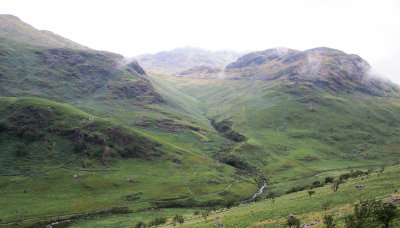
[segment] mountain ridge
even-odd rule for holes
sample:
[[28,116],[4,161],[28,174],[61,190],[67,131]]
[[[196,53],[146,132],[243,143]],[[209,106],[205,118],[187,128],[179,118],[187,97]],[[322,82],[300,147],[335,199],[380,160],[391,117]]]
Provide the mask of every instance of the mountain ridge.
[[19,42],[35,46],[47,47],[58,48],[69,48],[83,50],[90,50],[88,48],[56,34],[52,32],[44,30],[37,30],[32,26],[24,22],[16,16],[0,14],[0,38],[12,39]]

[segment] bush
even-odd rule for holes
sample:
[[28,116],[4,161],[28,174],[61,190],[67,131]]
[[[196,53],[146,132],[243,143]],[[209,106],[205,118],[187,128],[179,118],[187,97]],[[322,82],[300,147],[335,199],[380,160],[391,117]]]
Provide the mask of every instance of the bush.
[[306,185],[304,186],[297,186],[293,187],[287,191],[286,190],[286,194],[288,194],[304,190],[308,188],[310,186]]
[[140,221],[137,223],[136,222],[135,228],[146,228],[146,224],[144,222]]
[[201,216],[205,219],[203,220],[206,220],[210,213],[210,211],[209,210],[205,210],[201,212]]
[[331,215],[325,215],[323,221],[327,228],[332,228],[336,227],[336,224],[334,223],[333,216]]
[[317,192],[314,192],[316,191],[311,190],[309,190],[308,193],[310,197]]
[[377,221],[379,221],[384,224],[386,228],[390,227],[389,226],[390,221],[398,215],[398,211],[395,205],[391,203],[380,203],[375,209],[374,213],[374,217],[375,217]]
[[327,201],[323,201],[321,204],[321,205],[324,209],[325,213],[327,209],[331,204],[333,202],[330,200],[325,200]]
[[334,177],[325,177],[325,181],[324,182],[325,184],[329,183],[333,183],[334,179]]
[[311,186],[311,188],[317,188],[325,186],[324,185],[324,183],[322,183],[319,181],[314,181]]
[[166,218],[160,217],[159,217],[154,220],[149,222],[148,226],[150,227],[155,226],[162,225],[160,224],[165,224],[166,222]]
[[175,215],[174,219],[173,217],[174,222],[178,222],[180,224],[184,223],[184,219],[183,216],[179,215]]
[[230,208],[236,206],[240,205],[239,204],[239,200],[236,198],[229,198],[231,199],[227,199],[224,203],[224,207],[229,209]]
[[349,215],[345,219],[345,223],[346,227],[351,228],[360,228],[364,227],[368,224],[373,224],[377,222],[383,223],[385,227],[389,227],[390,221],[398,215],[398,211],[395,205],[388,203],[384,203],[379,200],[365,200],[367,201],[362,201],[356,205],[355,204],[354,213]]
[[286,224],[287,225],[290,227],[300,227],[300,222],[301,224],[300,220],[294,217],[291,217],[287,219]]

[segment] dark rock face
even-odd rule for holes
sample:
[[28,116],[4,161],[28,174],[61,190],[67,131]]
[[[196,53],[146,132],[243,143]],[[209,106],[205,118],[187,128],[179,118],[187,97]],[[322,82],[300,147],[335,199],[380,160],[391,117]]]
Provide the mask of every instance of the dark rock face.
[[327,88],[335,92],[341,91],[366,93],[370,95],[381,96],[386,91],[394,91],[393,86],[389,83],[369,77],[370,65],[359,56],[352,54],[347,54],[342,51],[324,47],[300,51],[288,49],[269,49],[264,51],[251,53],[243,56],[226,67],[225,76],[232,79],[261,80],[274,80],[278,79],[284,81],[286,80],[298,83],[306,83],[321,87]]
[[[122,56],[107,52],[88,50],[80,50],[61,48],[28,48],[22,45],[9,50],[7,45],[0,43],[0,59],[2,63],[0,70],[1,75],[0,80],[0,84],[4,89],[0,92],[2,96],[12,96],[16,97],[29,96],[41,97],[52,100],[65,103],[73,103],[82,98],[86,99],[92,96],[96,99],[103,100],[109,99],[104,94],[104,90],[112,89],[111,93],[122,98],[131,99],[137,103],[143,104],[156,103],[161,103],[165,101],[160,94],[155,91],[145,72],[138,63],[134,61],[126,65]],[[126,86],[122,85],[127,82]],[[9,78],[13,78],[12,82]]]
[[155,103],[164,103],[165,101],[161,95],[155,91],[149,81],[143,80],[139,80],[133,81],[129,80],[125,80],[120,82],[115,82],[108,85],[108,89],[110,89],[112,94],[117,95],[116,99],[125,98],[131,99],[135,99],[137,102],[150,104]]
[[129,69],[133,69],[133,70],[141,75],[145,75],[146,74],[142,67],[139,65],[137,61],[134,61],[128,64],[128,72],[129,70]]
[[194,73],[217,73],[222,71],[221,69],[216,67],[208,66],[202,65],[204,66],[197,66],[184,71],[179,74],[183,76],[185,75],[188,75]]

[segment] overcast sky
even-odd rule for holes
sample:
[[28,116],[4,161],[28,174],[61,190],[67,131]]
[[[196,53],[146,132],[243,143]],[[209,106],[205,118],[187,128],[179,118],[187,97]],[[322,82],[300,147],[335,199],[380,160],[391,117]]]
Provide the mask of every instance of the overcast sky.
[[302,50],[322,46],[340,49],[348,53],[357,54],[371,63],[377,72],[400,84],[400,1],[392,0],[361,1],[343,0],[244,0],[240,1],[230,0],[152,0],[130,1],[114,0],[110,1],[90,0],[37,0],[33,1],[11,0],[0,0],[0,14],[12,14],[39,29],[49,30],[91,48],[115,52],[130,57],[145,53],[153,53],[178,47],[192,46],[210,50],[228,49],[242,51],[263,50],[275,47],[286,47]]

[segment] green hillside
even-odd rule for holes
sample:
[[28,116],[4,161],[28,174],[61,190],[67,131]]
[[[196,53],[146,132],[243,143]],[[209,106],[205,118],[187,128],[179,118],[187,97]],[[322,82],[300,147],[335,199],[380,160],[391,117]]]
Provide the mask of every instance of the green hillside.
[[88,50],[88,48],[53,33],[49,31],[38,30],[28,24],[21,21],[18,17],[11,15],[0,15],[0,40],[6,39],[13,40],[21,44],[27,44],[35,46],[49,47],[54,48],[66,48],[84,50]]
[[[213,154],[215,158],[231,164],[233,158],[246,169],[255,169],[273,181],[277,181],[315,175],[321,172],[349,167],[368,166],[398,162],[400,109],[398,86],[387,82],[367,77],[368,64],[363,60],[336,50],[324,48],[305,52],[318,52],[321,57],[319,70],[312,76],[310,72],[291,74],[280,73],[265,79],[260,77],[268,72],[270,62],[266,60],[254,74],[249,76],[233,76],[243,68],[248,68],[255,60],[250,60],[245,56],[227,66],[224,80],[217,78],[181,78],[152,76],[155,81],[166,84],[191,97],[198,103],[191,103],[197,105],[208,119],[220,124],[229,123],[234,133],[245,136],[247,140],[238,142],[230,147]],[[286,59],[298,59],[290,55],[279,60],[281,68],[287,66],[282,63]],[[234,73],[229,72],[233,65],[239,68]],[[366,66],[364,70],[357,71],[359,65]],[[294,65],[301,65],[301,59],[292,63]],[[247,63],[242,65],[243,59],[247,59]],[[343,66],[335,65],[341,61]],[[222,136],[227,134],[221,131]]]
[[[328,48],[316,48],[303,51],[281,48],[249,53],[239,58],[240,54],[232,52],[210,52],[192,48],[176,49],[172,51],[140,56],[138,62],[113,53],[89,49],[52,33],[38,30],[11,15],[0,15],[0,225],[11,226],[42,227],[57,221],[54,227],[72,226],[81,227],[131,227],[142,221],[153,224],[168,216],[167,225],[175,215],[192,216],[187,226],[209,227],[214,225],[217,216],[224,215],[222,222],[228,227],[281,226],[284,222],[283,216],[292,213],[307,222],[321,215],[320,203],[328,197],[334,199],[332,213],[344,208],[344,212],[361,197],[386,197],[398,190],[398,165],[400,161],[400,90],[397,85],[370,75],[370,65],[359,56]],[[342,178],[340,192],[332,193],[331,183],[322,184],[326,177],[338,178],[342,173],[362,170],[363,177]],[[209,220],[193,216],[194,212],[204,212],[213,210]],[[368,187],[353,195],[354,185],[359,183]],[[262,200],[277,196],[276,202],[248,203],[254,200]],[[236,206],[242,201],[241,206],[226,212],[217,210]],[[256,199],[251,198],[263,185],[263,191]],[[307,196],[307,191],[315,188],[315,197]],[[337,216],[343,226],[344,218]],[[390,167],[383,173],[383,166]]]
[[199,153],[175,146],[159,138],[88,114],[66,105],[37,98],[0,98],[0,152],[2,150],[0,176],[1,195],[0,200],[0,224],[24,219],[86,212],[118,206],[139,204],[140,208],[163,207],[170,205],[214,206],[223,204],[227,197],[248,197],[256,190],[253,178],[238,175],[232,167],[216,162],[209,157]]

